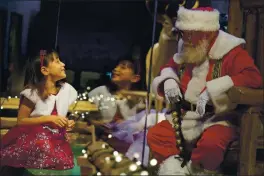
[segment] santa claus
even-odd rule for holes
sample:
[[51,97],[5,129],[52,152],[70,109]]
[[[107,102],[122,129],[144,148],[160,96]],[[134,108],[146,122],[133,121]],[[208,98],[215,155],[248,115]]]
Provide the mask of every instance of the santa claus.
[[182,163],[179,155],[182,149],[175,145],[181,143],[179,134],[175,132],[174,128],[178,126],[177,120],[172,120],[173,117],[169,114],[166,115],[167,120],[161,122],[149,130],[147,138],[150,147],[154,156],[160,164],[159,175],[177,175],[205,173],[207,174],[216,172],[223,159],[225,151],[230,142],[236,139],[236,126],[231,122],[239,117],[234,112],[236,105],[230,101],[227,95],[227,91],[234,86],[238,86],[254,88],[258,88],[262,86],[262,79],[259,71],[255,65],[253,60],[243,48],[246,41],[219,30],[219,12],[215,9],[208,7],[202,7],[194,9],[187,9],[181,6],[178,11],[176,26],[181,32],[182,38],[178,46],[178,53],[176,53],[166,66],[161,69],[160,76],[155,78],[152,85],[154,91],[159,98],[165,96],[170,103],[175,103],[180,96],[185,100],[182,102],[184,113],[181,120],[181,130],[184,140],[189,144],[194,144],[191,153],[190,161],[184,167],[180,167]]

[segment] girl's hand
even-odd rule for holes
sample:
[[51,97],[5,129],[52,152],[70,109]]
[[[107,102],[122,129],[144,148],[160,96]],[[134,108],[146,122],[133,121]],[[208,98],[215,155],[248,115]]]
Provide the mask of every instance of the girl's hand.
[[51,115],[50,118],[51,122],[57,126],[62,128],[63,127],[67,127],[68,121],[68,119],[66,117],[54,115]]
[[68,122],[67,129],[65,130],[70,131],[73,129],[73,128],[75,124],[75,121],[73,120],[68,120]]

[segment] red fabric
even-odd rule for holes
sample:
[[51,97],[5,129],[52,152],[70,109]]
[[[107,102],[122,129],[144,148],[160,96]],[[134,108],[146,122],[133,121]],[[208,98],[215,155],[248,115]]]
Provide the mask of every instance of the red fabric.
[[[196,164],[201,164],[206,169],[211,170],[215,170],[220,165],[223,160],[225,150],[230,143],[232,141],[236,139],[236,131],[232,128],[220,125],[215,125],[206,129],[203,133],[197,144],[197,147],[192,150],[191,160]],[[171,125],[167,120],[164,120],[148,130],[147,138],[148,144],[151,150],[153,155],[158,161],[160,163],[170,156],[179,154],[179,150],[176,146],[176,139],[174,130]]]
[[118,123],[124,120],[124,119],[120,112],[119,113],[119,109],[114,116],[112,122],[117,123]]
[[192,162],[197,165],[201,164],[205,169],[210,170],[216,170],[222,162],[223,161],[225,152],[231,141],[233,141],[237,138],[236,131],[234,128],[227,127],[222,125],[215,125],[206,129],[200,139],[197,143],[197,147],[193,149],[191,157]]
[[[1,144],[0,152],[1,164],[3,166],[21,167],[28,168],[35,168],[52,169],[59,170],[70,169],[74,167],[73,158],[73,154],[71,148],[69,144],[65,138],[65,129],[59,129],[59,133],[53,133],[49,130],[44,128],[44,125],[33,125],[29,126],[16,126],[9,130],[7,134],[2,137]],[[56,104],[51,114],[56,116],[57,114]],[[53,126],[45,124],[54,129]]]
[[[224,56],[223,58],[220,77],[222,76],[229,75],[233,81],[234,82],[234,86],[238,86],[252,88],[259,88],[263,87],[263,84],[261,75],[259,69],[254,65],[254,61],[249,55],[246,50],[244,50],[241,46],[237,46]],[[192,77],[192,70],[194,65],[190,64],[186,67],[186,68],[180,82],[180,87],[183,93],[187,90],[187,86]],[[209,64],[209,71],[207,77],[207,81],[209,81],[213,79],[213,68],[217,60],[210,59]],[[167,64],[161,68],[161,72],[163,68],[171,68],[177,71],[179,69],[179,65],[174,62],[173,58],[171,58]],[[163,83],[162,85],[161,83],[158,91],[160,96],[165,96],[162,92]]]
[[222,68],[222,76],[229,75],[232,79],[234,83],[234,86],[239,86],[253,88],[259,88],[263,86],[262,78],[259,69],[255,66],[254,61],[249,55],[247,51],[245,50],[240,46],[238,46],[229,52],[224,58]]
[[191,10],[198,11],[206,11],[211,12],[215,10],[211,7],[197,7],[199,8],[195,8]]
[[148,130],[147,137],[147,141],[153,155],[156,160],[160,163],[167,158],[172,155],[175,155],[180,153],[179,149],[177,148],[176,147],[176,141],[175,134],[174,130],[171,125],[167,120],[164,120],[154,126]]

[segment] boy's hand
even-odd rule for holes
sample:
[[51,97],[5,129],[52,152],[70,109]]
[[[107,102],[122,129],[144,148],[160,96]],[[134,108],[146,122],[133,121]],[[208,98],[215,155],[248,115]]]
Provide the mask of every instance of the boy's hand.
[[74,128],[75,122],[74,120],[68,120],[68,122],[67,129],[65,130],[70,131]]

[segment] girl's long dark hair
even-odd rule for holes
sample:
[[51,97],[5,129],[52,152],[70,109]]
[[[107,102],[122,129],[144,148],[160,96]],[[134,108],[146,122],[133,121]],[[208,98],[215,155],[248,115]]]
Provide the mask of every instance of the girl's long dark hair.
[[[43,50],[47,53],[41,59],[40,55],[36,56],[28,65],[26,69],[25,88],[29,88],[33,91],[37,90],[37,91],[39,95],[42,99],[46,99],[48,96],[44,89],[45,79],[45,78],[41,71],[41,67],[43,66],[47,67],[49,63],[53,61],[55,59],[54,55],[58,55],[58,53],[54,50]],[[66,82],[66,79],[64,79],[56,82],[56,87],[59,88],[63,85],[62,84]]]

